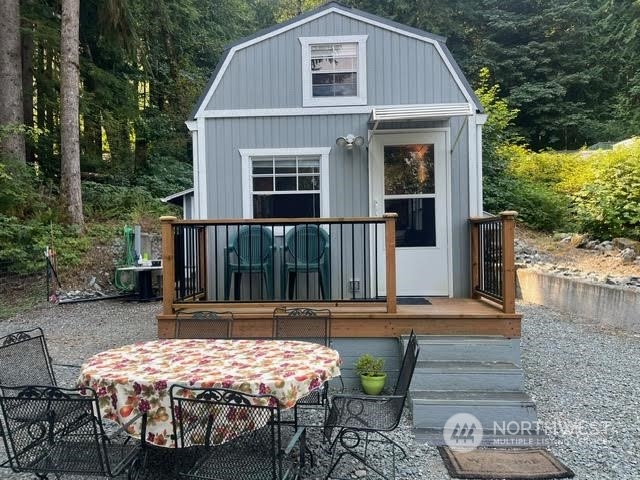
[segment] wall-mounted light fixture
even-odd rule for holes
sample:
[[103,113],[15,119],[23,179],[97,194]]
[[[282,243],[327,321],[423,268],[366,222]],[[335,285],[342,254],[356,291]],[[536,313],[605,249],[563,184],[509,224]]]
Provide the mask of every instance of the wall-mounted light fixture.
[[336,139],[336,145],[349,149],[351,149],[354,145],[360,147],[364,145],[364,138],[361,136],[354,136],[353,134],[349,134],[345,136],[341,136]]

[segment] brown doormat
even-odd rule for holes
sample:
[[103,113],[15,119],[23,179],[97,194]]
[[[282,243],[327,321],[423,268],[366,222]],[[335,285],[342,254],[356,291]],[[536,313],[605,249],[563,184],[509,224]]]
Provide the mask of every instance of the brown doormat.
[[575,474],[557,459],[548,450],[536,448],[478,448],[472,451],[456,452],[447,447],[440,446],[438,449],[451,477],[461,479],[495,479],[516,480],[527,479],[532,480],[570,478]]

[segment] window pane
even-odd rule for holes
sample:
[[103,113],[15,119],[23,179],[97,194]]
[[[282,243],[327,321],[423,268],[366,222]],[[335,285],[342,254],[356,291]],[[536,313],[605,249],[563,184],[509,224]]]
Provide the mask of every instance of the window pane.
[[319,180],[319,176],[301,176],[298,180],[298,190],[304,191],[305,190],[319,190],[319,186],[320,182]]
[[253,179],[253,191],[273,191],[273,177],[258,177]]
[[282,158],[277,158],[275,162],[275,171],[276,175],[281,174],[296,174],[296,162],[295,158]]
[[334,78],[334,74],[324,73],[314,73],[312,76],[312,83],[314,86],[321,85],[329,85],[333,84]]
[[253,159],[253,174],[273,174],[273,162],[271,159],[267,160],[257,160]]
[[313,89],[313,96],[316,97],[322,97],[333,96],[333,88],[331,85],[321,86],[315,86],[314,84]]
[[275,180],[276,191],[293,191],[297,190],[296,185],[296,176],[291,176],[289,177],[276,177]]
[[301,157],[298,162],[298,173],[319,173],[319,162],[317,158],[307,158]]
[[344,43],[342,44],[333,44],[333,50],[335,56],[357,56],[357,49],[358,43]]
[[319,193],[313,193],[297,194],[272,195],[254,195],[253,200],[254,214],[254,218],[288,218],[311,217],[316,218],[320,216],[320,197]]
[[435,194],[433,144],[414,144],[416,145],[384,146],[384,161],[385,195],[416,194]]
[[398,214],[396,225],[396,247],[436,246],[435,217],[435,198],[419,198],[417,199],[405,199],[385,200],[385,213],[394,212]]

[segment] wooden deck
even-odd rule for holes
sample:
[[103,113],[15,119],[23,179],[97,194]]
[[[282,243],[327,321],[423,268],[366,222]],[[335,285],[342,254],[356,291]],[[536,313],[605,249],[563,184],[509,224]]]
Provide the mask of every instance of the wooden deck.
[[[521,337],[521,315],[513,313],[503,313],[501,309],[482,300],[468,299],[433,298],[430,305],[398,305],[396,313],[387,313],[385,304],[362,303],[311,304],[307,303],[303,306],[322,308],[330,308],[332,312],[332,338],[343,338],[368,337],[373,338],[396,337],[408,333],[413,329],[417,334],[430,335],[496,335],[508,338]],[[272,315],[274,308],[281,305],[275,302],[260,304],[214,304],[200,303],[181,310],[186,314],[198,310],[230,311],[234,312],[233,338],[252,337],[269,337],[272,333]],[[158,338],[170,338],[174,336],[175,314],[160,314],[158,318]],[[176,310],[184,305],[175,305]]]

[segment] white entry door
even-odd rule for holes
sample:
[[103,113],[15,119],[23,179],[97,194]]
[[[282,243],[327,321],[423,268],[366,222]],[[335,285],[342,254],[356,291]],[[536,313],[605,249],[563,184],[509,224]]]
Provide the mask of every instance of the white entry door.
[[[398,214],[396,226],[396,267],[397,295],[422,295],[447,296],[451,294],[450,275],[450,251],[448,202],[447,132],[440,130],[409,133],[375,133],[370,142],[370,212],[373,217],[392,212]],[[385,258],[384,241],[378,240],[378,272],[384,272]],[[381,294],[386,294],[385,275],[380,278],[382,286]]]

